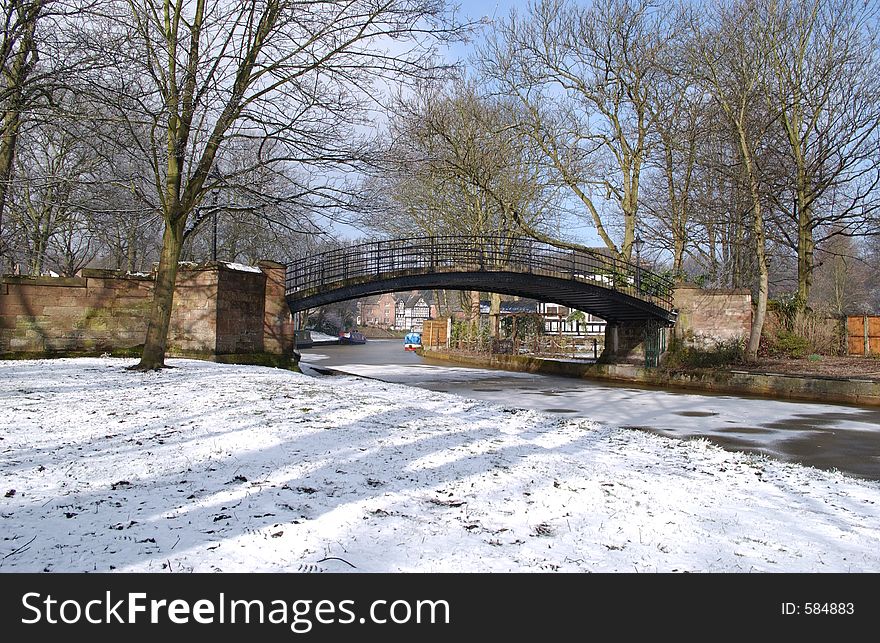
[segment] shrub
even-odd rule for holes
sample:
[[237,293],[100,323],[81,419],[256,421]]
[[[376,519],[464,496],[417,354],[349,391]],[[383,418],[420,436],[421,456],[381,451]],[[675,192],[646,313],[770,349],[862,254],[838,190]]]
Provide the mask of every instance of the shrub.
[[[543,316],[537,313],[525,313],[516,316],[516,329],[517,339],[532,339],[543,334],[544,330],[544,320]],[[512,337],[513,333],[513,317],[509,316],[501,317],[501,329],[505,336]]]
[[688,369],[705,368],[720,368],[728,366],[742,364],[745,360],[745,341],[740,338],[718,342],[711,348],[705,349],[684,346],[679,343],[673,343],[664,360],[664,366],[671,369],[682,368]]
[[775,357],[802,358],[811,353],[811,345],[808,339],[796,333],[787,330],[779,329],[768,349],[769,354]]
[[839,319],[827,317],[808,309],[800,310],[787,300],[776,302],[768,312],[762,335],[762,354],[773,357],[802,358],[811,355],[837,355],[845,352],[845,340],[842,323]]
[[779,298],[768,302],[768,317],[772,315],[777,323],[786,330],[790,331],[794,331],[795,322],[797,315],[802,315],[805,308],[800,298],[797,295],[791,294],[779,296]]

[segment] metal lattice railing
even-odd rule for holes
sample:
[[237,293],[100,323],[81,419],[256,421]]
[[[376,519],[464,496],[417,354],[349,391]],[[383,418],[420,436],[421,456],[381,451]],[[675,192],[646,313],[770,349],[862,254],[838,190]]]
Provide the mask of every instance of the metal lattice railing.
[[563,248],[531,239],[484,236],[439,236],[372,241],[343,247],[295,260],[287,265],[286,292],[289,298],[305,298],[321,292],[354,284],[406,275],[451,272],[511,272],[541,275],[579,282],[620,292],[653,304],[667,311],[673,308],[673,281],[629,262],[597,252]]

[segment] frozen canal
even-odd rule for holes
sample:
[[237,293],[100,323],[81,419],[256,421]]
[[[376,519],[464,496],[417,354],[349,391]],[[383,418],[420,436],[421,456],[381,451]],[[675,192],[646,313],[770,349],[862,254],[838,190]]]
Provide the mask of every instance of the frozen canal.
[[728,449],[767,454],[783,460],[825,469],[836,469],[867,479],[880,480],[880,409],[839,405],[783,401],[634,388],[595,381],[451,365],[447,362],[430,361],[404,351],[399,340],[369,340],[366,345],[317,347],[303,350],[302,365],[304,373],[319,374],[315,369],[328,368],[348,373],[450,393],[503,405],[596,420],[605,424],[644,430],[679,438],[704,437]]

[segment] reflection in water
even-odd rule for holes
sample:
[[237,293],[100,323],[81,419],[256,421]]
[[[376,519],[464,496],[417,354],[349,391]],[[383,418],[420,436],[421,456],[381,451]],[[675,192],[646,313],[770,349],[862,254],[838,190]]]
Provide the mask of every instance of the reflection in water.
[[740,434],[758,434],[765,435],[771,433],[771,431],[767,429],[751,427],[725,427],[718,430],[723,433]]
[[607,424],[643,430],[684,439],[705,438],[727,449],[769,455],[779,459],[827,469],[836,469],[865,478],[880,480],[880,409],[802,402],[794,402],[636,388],[627,385],[461,366],[442,361],[422,359],[411,352],[405,352],[399,342],[370,340],[364,345],[315,347],[303,351],[303,371],[308,373],[310,364],[319,369],[334,369],[350,373],[488,401],[510,407],[516,407],[591,419]]

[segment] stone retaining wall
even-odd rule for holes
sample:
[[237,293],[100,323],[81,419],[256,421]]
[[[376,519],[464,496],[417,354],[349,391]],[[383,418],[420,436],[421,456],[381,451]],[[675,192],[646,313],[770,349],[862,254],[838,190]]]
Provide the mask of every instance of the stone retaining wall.
[[731,290],[705,290],[695,286],[679,285],[674,292],[674,305],[679,312],[674,331],[674,338],[685,346],[706,349],[711,349],[718,343],[747,338],[751,332],[752,316],[751,292],[747,289]]
[[[0,279],[0,356],[114,352],[135,350],[144,343],[155,278],[153,274],[128,274],[117,271],[85,269],[75,278],[32,277],[3,275]],[[209,356],[261,354],[291,355],[293,342],[292,325],[284,296],[284,266],[274,262],[260,262],[258,269],[217,262],[202,265],[180,265],[169,332],[169,354]]]
[[[660,329],[666,335],[661,344],[668,347],[674,339],[680,346],[711,350],[719,343],[747,339],[751,331],[752,317],[751,295],[749,290],[706,290],[695,286],[679,285],[674,292],[674,306],[679,312],[673,329]],[[602,361],[610,363],[633,363],[644,362],[645,356],[644,343],[646,332],[655,328],[644,322],[607,323]]]

